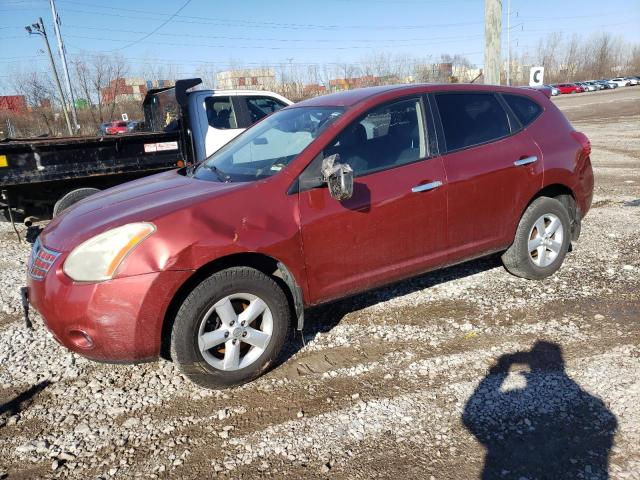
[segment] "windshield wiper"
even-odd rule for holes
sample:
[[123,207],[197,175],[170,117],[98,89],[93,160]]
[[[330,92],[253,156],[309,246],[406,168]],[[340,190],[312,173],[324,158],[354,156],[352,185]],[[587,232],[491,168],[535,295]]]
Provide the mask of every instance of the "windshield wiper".
[[213,171],[221,182],[226,183],[231,182],[231,178],[214,165],[205,165],[206,167],[207,168]]

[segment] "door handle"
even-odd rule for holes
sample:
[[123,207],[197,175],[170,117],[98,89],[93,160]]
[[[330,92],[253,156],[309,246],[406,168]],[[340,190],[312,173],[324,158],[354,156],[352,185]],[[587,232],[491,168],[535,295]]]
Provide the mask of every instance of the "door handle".
[[530,157],[523,158],[516,161],[514,163],[515,166],[520,166],[530,164],[535,162],[539,159],[538,158],[537,156],[528,156]]
[[414,194],[415,193],[431,190],[435,189],[443,185],[441,181],[434,181],[434,182],[418,185],[412,188],[411,190]]

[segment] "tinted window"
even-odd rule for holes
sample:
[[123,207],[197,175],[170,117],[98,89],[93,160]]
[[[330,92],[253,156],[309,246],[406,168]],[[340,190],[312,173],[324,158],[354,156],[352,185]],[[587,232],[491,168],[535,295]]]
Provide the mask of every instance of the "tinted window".
[[509,106],[523,125],[527,126],[541,114],[542,108],[534,101],[524,96],[503,94],[503,97]]
[[421,104],[418,99],[411,99],[379,107],[371,111],[363,118],[347,127],[330,147],[325,150],[325,157],[338,152],[342,163],[348,163],[353,169],[356,176],[415,161],[426,157],[425,139]]
[[205,99],[205,107],[207,115],[208,123],[211,127],[222,129],[234,129],[238,128],[235,112],[230,97],[209,97]]
[[436,100],[445,136],[447,151],[455,150],[479,144],[500,138],[510,134],[510,129],[506,113],[494,95],[481,93],[461,94],[436,94]]
[[251,121],[253,124],[266,116],[277,111],[286,105],[270,97],[250,97],[246,99]]

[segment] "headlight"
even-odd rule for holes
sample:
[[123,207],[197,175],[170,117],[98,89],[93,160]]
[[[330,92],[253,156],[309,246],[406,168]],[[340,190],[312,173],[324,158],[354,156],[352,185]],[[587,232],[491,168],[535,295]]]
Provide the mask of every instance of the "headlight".
[[111,279],[126,256],[140,243],[155,231],[155,226],[150,223],[132,223],[112,229],[93,237],[76,247],[69,255],[64,263],[63,270],[69,277],[76,281],[96,282]]

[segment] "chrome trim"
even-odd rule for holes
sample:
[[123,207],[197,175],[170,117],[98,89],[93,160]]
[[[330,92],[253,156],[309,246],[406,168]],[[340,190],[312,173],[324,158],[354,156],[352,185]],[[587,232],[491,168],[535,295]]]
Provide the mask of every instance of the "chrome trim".
[[516,166],[520,166],[530,164],[535,162],[539,159],[538,158],[537,156],[531,156],[515,161],[514,164]]
[[416,186],[411,189],[412,192],[415,193],[426,191],[438,188],[438,187],[442,186],[442,182],[440,181],[435,181],[433,182]]

